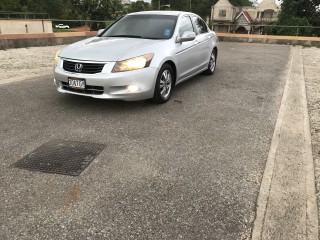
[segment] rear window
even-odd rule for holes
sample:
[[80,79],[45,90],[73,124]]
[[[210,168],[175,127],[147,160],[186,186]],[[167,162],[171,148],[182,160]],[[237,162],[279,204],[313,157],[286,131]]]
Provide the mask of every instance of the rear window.
[[192,18],[194,23],[199,33],[200,34],[209,32],[208,31],[208,29],[205,23],[201,18],[195,16],[193,17]]

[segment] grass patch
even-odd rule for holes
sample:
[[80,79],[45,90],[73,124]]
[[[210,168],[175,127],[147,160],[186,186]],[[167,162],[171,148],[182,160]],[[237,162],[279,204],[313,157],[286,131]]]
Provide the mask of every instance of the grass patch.
[[53,32],[77,32],[75,30],[67,29],[61,29],[53,28]]
[[307,44],[309,45],[305,44],[301,46],[304,48],[320,48],[320,45],[311,45]]

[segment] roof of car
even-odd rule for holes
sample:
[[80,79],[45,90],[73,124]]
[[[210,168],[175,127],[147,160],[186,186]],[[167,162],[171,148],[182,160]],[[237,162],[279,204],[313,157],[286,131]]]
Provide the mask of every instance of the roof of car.
[[162,15],[179,16],[181,14],[194,14],[194,13],[178,11],[141,11],[143,12],[138,12],[127,14],[130,15],[138,15],[143,14],[158,15]]

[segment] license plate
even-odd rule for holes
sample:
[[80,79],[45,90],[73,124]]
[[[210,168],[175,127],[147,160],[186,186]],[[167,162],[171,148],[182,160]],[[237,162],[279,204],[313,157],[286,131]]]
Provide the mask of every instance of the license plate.
[[79,79],[69,78],[69,87],[79,89],[85,89],[85,79]]

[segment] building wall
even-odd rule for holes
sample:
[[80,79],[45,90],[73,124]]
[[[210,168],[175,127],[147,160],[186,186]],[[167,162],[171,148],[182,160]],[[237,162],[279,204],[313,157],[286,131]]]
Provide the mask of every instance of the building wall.
[[275,4],[275,0],[264,0],[257,6],[257,10],[259,11],[263,11],[268,9],[275,10],[273,11],[277,12],[279,11],[279,7]]
[[49,33],[27,34],[0,34],[0,50],[8,49],[13,48],[21,48],[41,46],[47,46],[62,45],[69,44],[91,37],[96,36],[97,32],[94,31],[90,32],[69,32]]
[[241,15],[236,21],[237,25],[245,26],[248,25],[248,21],[246,19],[244,15]]
[[0,20],[0,34],[15,34],[36,33],[51,33],[53,32],[52,27],[52,23],[51,21],[33,20]]
[[[211,18],[213,21],[219,19],[219,21],[233,21],[235,14],[235,7],[233,7],[228,0],[219,0],[214,6],[212,10],[213,14]],[[225,16],[221,16],[221,11],[225,11]]]
[[[213,20],[219,19],[221,21],[233,21],[234,17],[234,9],[231,7],[215,7],[214,10]],[[225,11],[225,16],[221,16],[219,15],[220,11]]]
[[221,33],[228,33],[230,31],[230,27],[228,26],[221,25],[219,26],[220,25],[214,27],[214,31]]
[[245,16],[243,14],[241,15],[236,20],[236,25],[237,25],[235,29],[235,32],[238,33],[239,33],[238,30],[240,27],[244,28],[246,32],[250,32],[251,28],[252,27],[248,25],[248,22]]

